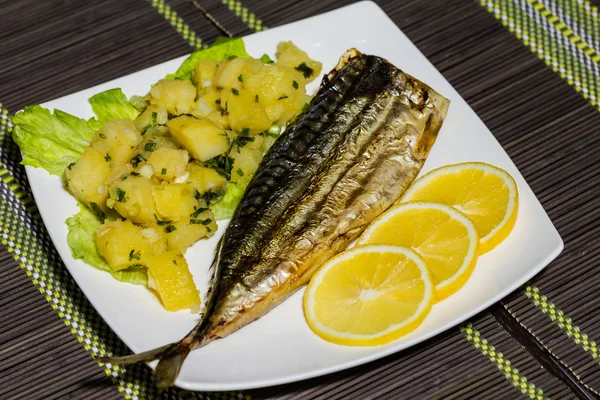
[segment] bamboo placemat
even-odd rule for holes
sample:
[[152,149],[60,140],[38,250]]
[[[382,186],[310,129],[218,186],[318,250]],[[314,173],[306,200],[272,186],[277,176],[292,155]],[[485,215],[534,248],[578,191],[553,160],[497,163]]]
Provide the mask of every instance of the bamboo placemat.
[[[128,0],[49,2],[0,0],[0,239],[0,398],[46,399],[191,398],[313,399],[370,398],[429,399],[551,399],[597,398],[600,391],[600,354],[596,340],[600,340],[600,271],[600,190],[599,186],[600,115],[598,111],[600,47],[600,25],[597,8],[586,0],[428,0],[382,0],[377,2],[478,113],[515,162],[549,214],[566,244],[563,253],[530,283],[469,322],[413,348],[366,365],[323,377],[273,388],[233,393],[188,393],[174,389],[159,394],[151,384],[149,371],[145,366],[105,369],[92,360],[91,354],[128,351],[101,320],[65,270],[46,233],[31,196],[17,150],[10,137],[9,115],[26,105],[50,100],[185,54],[210,42],[221,33],[187,0],[160,1]],[[235,37],[290,22],[349,4],[353,1],[311,0],[262,1],[258,0],[196,0]]]

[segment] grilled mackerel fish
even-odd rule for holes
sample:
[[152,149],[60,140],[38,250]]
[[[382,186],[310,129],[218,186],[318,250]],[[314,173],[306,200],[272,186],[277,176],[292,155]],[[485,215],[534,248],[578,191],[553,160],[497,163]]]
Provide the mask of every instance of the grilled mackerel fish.
[[213,274],[204,312],[198,325],[180,342],[132,356],[105,358],[104,362],[125,363],[159,360],[155,373],[157,385],[163,387],[173,385],[186,356],[190,351],[230,334],[265,314],[307,283],[318,268],[327,260],[347,247],[366,227],[370,222],[395,202],[418,174],[434,142],[447,112],[449,101],[426,85],[398,69],[382,58],[362,54],[353,48],[343,55],[337,67],[324,78],[320,88],[305,112],[298,116],[266,154],[248,187],[219,245],[212,265]]

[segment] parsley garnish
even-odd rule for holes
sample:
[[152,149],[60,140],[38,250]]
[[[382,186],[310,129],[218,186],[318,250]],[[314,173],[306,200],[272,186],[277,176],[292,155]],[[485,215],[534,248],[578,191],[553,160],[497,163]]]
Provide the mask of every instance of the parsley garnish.
[[105,134],[103,133],[99,133],[99,137],[103,139],[106,139],[107,138]]
[[296,70],[302,73],[305,79],[308,78],[313,75],[314,71],[313,69],[308,66],[305,62],[303,62],[296,67],[295,68]]
[[116,188],[117,200],[119,202],[125,202],[125,198],[126,192],[120,188]]
[[190,215],[191,218],[196,218],[202,213],[209,210],[208,208],[198,208],[192,213]]
[[132,261],[133,259],[138,260],[140,260],[141,255],[140,251],[135,252],[135,249],[132,249],[129,254],[129,261]]
[[258,103],[259,101],[259,96],[257,93],[255,96],[255,103]]
[[159,225],[159,226],[171,224],[174,221],[169,220],[165,220],[163,221],[158,219],[158,218],[155,213],[154,216],[154,217],[156,221],[157,225]]
[[232,93],[236,96],[239,96],[239,91],[237,89],[233,88],[231,89]]
[[248,136],[250,131],[250,129],[245,127],[246,128],[241,128],[240,131],[241,135],[246,136]]
[[299,87],[298,82],[294,80],[292,83],[292,86],[296,89],[300,88]]
[[104,158],[107,162],[111,160],[111,158],[109,154],[107,152],[104,157]]
[[240,177],[244,176],[244,172],[240,169],[242,168],[238,168],[236,171],[236,172]]
[[170,233],[176,230],[177,229],[176,227],[172,225],[168,225],[165,229],[166,234],[167,233]]
[[283,95],[277,99],[280,100],[286,99],[290,96],[284,95]]
[[242,83],[243,83],[243,77],[241,73],[238,77],[238,81]]
[[231,172],[233,164],[233,159],[228,155],[220,155],[213,158],[205,162],[204,161],[204,166],[208,168],[212,168],[223,175],[229,180],[231,176]]
[[146,161],[146,159],[140,154],[138,154],[132,158],[130,162],[134,167],[137,167],[140,162]]
[[151,141],[147,143],[146,143],[144,147],[145,150],[151,152],[153,152],[156,146],[156,143]]
[[228,110],[228,106],[227,102],[225,102],[225,106],[221,111],[221,115],[224,116],[225,116],[229,114]]
[[161,175],[166,175],[167,171],[167,170],[166,168],[162,168],[161,171]]
[[67,167],[70,171],[75,164],[76,164],[75,162],[71,162]]
[[206,219],[205,219],[200,223],[205,226],[210,224],[212,221],[212,219],[208,218]]

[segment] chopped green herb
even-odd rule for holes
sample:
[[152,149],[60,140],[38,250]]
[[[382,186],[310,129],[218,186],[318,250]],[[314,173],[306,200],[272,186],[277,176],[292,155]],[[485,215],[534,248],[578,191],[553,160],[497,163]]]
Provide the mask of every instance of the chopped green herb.
[[151,152],[153,152],[156,146],[156,143],[151,141],[147,143],[146,143],[144,147],[145,150]]
[[194,195],[195,199],[199,200],[203,197],[202,196],[198,190],[196,188]]
[[172,223],[172,221],[170,220],[159,220],[155,213],[154,216],[154,217],[156,221],[157,225],[161,226],[162,225],[167,225]]
[[103,223],[105,218],[106,217],[104,212],[102,210],[98,205],[97,203],[93,202],[91,202],[90,204],[93,214],[97,216]]
[[231,172],[233,164],[233,159],[228,155],[221,155],[204,162],[204,166],[208,168],[213,168],[224,176],[229,180],[231,176]]
[[239,96],[239,91],[237,89],[233,88],[231,89],[232,93],[236,96]]
[[236,171],[236,172],[240,177],[244,176],[244,172],[240,169],[242,168],[238,168]]
[[103,133],[99,133],[99,137],[103,139],[106,139],[107,138],[105,134]]
[[313,75],[314,71],[313,69],[308,66],[305,62],[303,62],[296,67],[295,68],[296,70],[302,73],[305,79],[308,78]]
[[258,103],[259,101],[259,96],[257,93],[255,96],[255,103]]
[[228,57],[228,60],[232,60],[238,57],[236,56],[238,55],[232,55]]
[[250,142],[254,142],[254,137],[248,136],[240,136],[232,139],[232,148],[235,146],[238,150],[246,145],[246,144]]
[[138,154],[132,158],[130,162],[134,167],[137,167],[139,163],[140,163],[147,160],[140,154]]
[[171,261],[176,265],[177,265],[177,261],[175,259],[173,260]]
[[201,224],[202,221],[199,219],[190,219],[190,224]]
[[132,176],[139,176],[140,174],[140,173],[133,171],[131,173]]
[[208,233],[212,232],[212,229],[211,228],[207,226],[206,229]]
[[76,164],[75,162],[71,162],[67,167],[70,171],[75,164]]
[[292,83],[292,86],[296,89],[300,88],[299,87],[298,82],[294,80]]
[[123,175],[121,178],[122,181],[126,180],[128,177],[128,175]]
[[176,230],[177,229],[176,227],[172,225],[168,225],[167,227],[166,225],[165,231],[166,233],[170,233]]
[[141,256],[141,255],[140,251],[135,252],[135,249],[132,249],[129,254],[129,261],[132,261],[133,259],[138,260],[140,260]]
[[119,202],[125,202],[125,198],[126,192],[120,188],[116,188],[117,200]]
[[111,160],[111,158],[109,154],[107,152],[104,157],[104,158],[107,162]]
[[152,112],[152,122],[143,127],[141,134],[143,136],[146,134],[149,129],[154,128],[158,126],[157,117],[157,112]]
[[219,99],[218,99],[214,101],[216,102],[215,103],[219,105],[221,104],[221,100]]
[[143,267],[143,265],[141,264],[133,264],[128,267],[126,268],[136,268]]
[[238,77],[238,81],[242,83],[243,83],[243,77],[241,73]]
[[208,218],[206,219],[205,219],[201,222],[203,226],[209,225],[212,221],[212,219]]
[[246,136],[248,136],[250,132],[250,129],[245,127],[246,128],[241,128],[240,131],[241,135]]
[[225,116],[229,114],[228,110],[228,106],[227,102],[225,102],[225,106],[226,107],[222,108],[221,113],[222,116]]
[[283,95],[277,99],[280,100],[286,99],[290,96],[284,95]]
[[167,174],[167,170],[166,168],[162,168],[161,171],[161,175],[165,175]]
[[202,213],[209,210],[208,208],[198,208],[192,213],[190,215],[191,218],[196,218]]

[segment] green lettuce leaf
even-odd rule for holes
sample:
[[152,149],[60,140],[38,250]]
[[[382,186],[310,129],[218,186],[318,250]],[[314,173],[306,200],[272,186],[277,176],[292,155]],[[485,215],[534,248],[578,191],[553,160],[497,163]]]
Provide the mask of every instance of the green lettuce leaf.
[[93,96],[89,100],[93,110],[93,111],[101,125],[113,119],[135,119],[141,112],[132,104],[128,100],[120,88],[117,88],[104,91]]
[[37,105],[25,107],[22,111],[13,116],[11,120],[14,126],[12,136],[23,153],[22,164],[45,169],[50,173],[61,176],[65,167],[78,159],[80,155],[90,142],[94,134],[94,127],[95,121],[88,121],[58,110],[51,114],[49,110]]
[[228,182],[227,185],[227,190],[226,194],[222,197],[215,203],[210,205],[210,209],[214,212],[216,220],[219,220],[231,218],[245,191],[246,186],[240,186],[234,183]]
[[100,220],[86,207],[80,203],[78,205],[80,212],[66,220],[69,229],[67,239],[73,258],[77,259],[81,259],[88,264],[100,270],[110,272],[116,280],[134,284],[147,285],[147,273],[145,268],[130,268],[116,272],[111,269],[103,258],[99,254],[97,250],[94,238],[94,233],[101,224]]
[[227,40],[223,39],[215,41],[214,45],[208,48],[194,52],[184,61],[175,74],[169,75],[166,77],[172,79],[190,80],[199,60],[225,60],[233,57],[248,58],[249,56],[245,49],[244,41],[241,38]]

